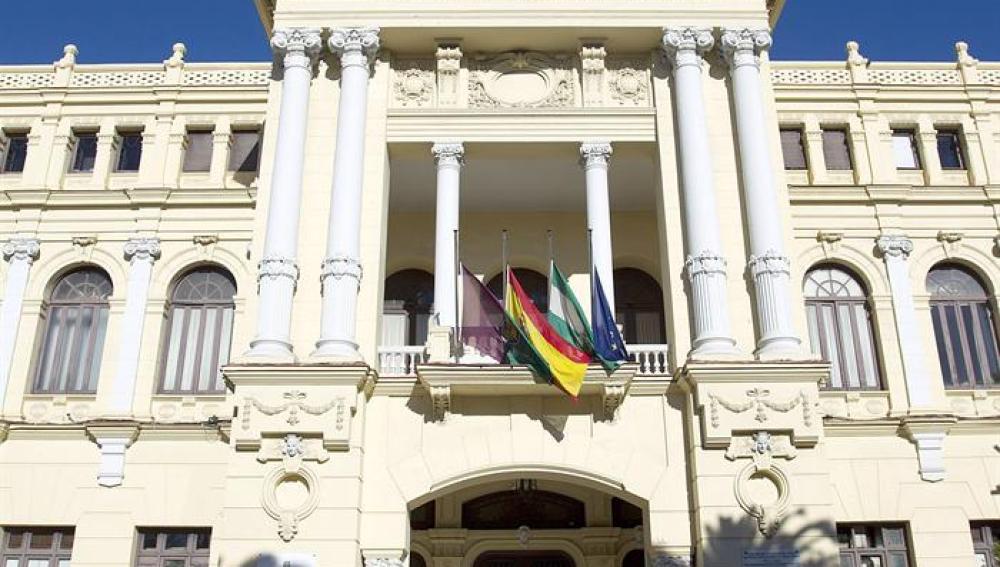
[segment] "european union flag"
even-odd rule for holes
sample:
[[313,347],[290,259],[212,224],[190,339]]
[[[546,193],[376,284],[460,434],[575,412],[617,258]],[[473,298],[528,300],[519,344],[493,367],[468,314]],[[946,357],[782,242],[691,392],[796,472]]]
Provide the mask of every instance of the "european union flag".
[[591,319],[595,353],[608,371],[612,372],[629,359],[623,340],[616,324],[598,274],[595,269],[593,273],[592,284]]

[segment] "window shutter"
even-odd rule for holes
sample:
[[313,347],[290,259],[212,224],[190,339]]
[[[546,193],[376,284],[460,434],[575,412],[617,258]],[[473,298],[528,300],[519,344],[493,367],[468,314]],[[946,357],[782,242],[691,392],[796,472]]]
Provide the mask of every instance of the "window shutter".
[[785,169],[792,170],[802,170],[807,168],[806,158],[802,141],[802,132],[798,129],[784,129],[780,131],[781,143],[784,160]]
[[827,170],[851,170],[852,166],[849,148],[847,142],[847,134],[846,130],[825,130],[822,132],[824,156]]
[[234,131],[228,169],[229,171],[248,172],[257,172],[259,163],[260,141],[260,133],[258,130]]
[[188,172],[206,172],[210,170],[213,146],[212,141],[212,132],[208,131],[198,131],[196,132],[188,132],[187,137],[187,147],[184,160],[183,171]]
[[893,131],[892,135],[895,164],[898,169],[920,169],[917,149],[915,145],[915,137],[913,131]]

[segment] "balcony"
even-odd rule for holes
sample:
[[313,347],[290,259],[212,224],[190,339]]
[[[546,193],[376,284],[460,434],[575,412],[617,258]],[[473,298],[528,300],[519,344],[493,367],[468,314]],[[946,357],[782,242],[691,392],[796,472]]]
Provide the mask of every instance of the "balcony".
[[[380,377],[393,378],[417,378],[418,366],[427,362],[427,352],[425,346],[383,346],[378,349],[378,369]],[[629,352],[632,362],[636,364],[635,375],[639,377],[669,377],[671,374],[668,362],[669,345],[664,344],[628,345]]]

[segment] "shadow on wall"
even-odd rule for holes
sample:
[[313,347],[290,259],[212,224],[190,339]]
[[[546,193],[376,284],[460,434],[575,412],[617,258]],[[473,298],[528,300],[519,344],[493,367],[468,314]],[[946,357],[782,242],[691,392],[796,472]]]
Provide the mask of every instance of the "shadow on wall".
[[[293,555],[279,557],[269,553],[260,553],[256,559],[248,559],[241,563],[239,567],[315,567],[316,563],[312,557],[296,557]],[[220,565],[224,565],[224,561],[220,561]]]
[[[799,567],[838,567],[839,557],[826,555],[836,549],[836,532],[832,523],[824,521],[801,523],[805,512],[803,508],[788,512],[783,521],[779,533],[768,539],[763,538],[757,528],[757,521],[749,516],[737,517],[721,517],[715,525],[704,525],[702,538],[703,556],[697,567],[727,567],[744,565],[744,552],[773,554],[773,563],[761,562],[760,565],[795,565]],[[800,563],[780,563],[777,559],[782,552],[799,551]],[[795,532],[788,532],[785,528],[789,523],[801,526]],[[745,542],[752,537],[752,543],[744,549]]]

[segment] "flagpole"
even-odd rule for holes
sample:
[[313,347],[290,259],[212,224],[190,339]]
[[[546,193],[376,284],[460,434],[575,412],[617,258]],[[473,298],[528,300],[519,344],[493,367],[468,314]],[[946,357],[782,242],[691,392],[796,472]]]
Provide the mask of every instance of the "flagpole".
[[554,263],[554,252],[553,241],[554,239],[553,230],[549,229],[546,232],[548,247],[548,252],[550,263]]
[[501,299],[505,308],[506,308],[507,290],[509,274],[508,273],[508,239],[509,235],[507,229],[502,229],[501,237],[502,243],[501,251],[503,280],[502,283],[502,292],[503,296]]
[[460,291],[459,286],[459,281],[465,281],[458,278],[461,276],[461,263],[459,253],[459,229],[453,229],[453,238],[455,265],[455,280],[454,307],[453,338],[453,347],[455,362],[459,363],[461,346],[459,308],[460,303],[459,296]]
[[[594,278],[593,252],[592,245],[592,237],[593,229],[588,228],[587,232],[588,252],[588,264],[590,276],[592,281]],[[593,290],[593,282],[591,286]]]

